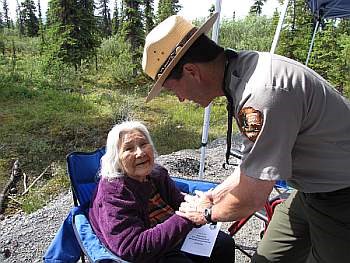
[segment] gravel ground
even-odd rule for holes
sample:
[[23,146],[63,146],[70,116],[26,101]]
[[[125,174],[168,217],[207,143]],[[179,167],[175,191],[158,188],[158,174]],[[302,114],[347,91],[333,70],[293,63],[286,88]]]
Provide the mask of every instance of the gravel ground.
[[[72,205],[72,200],[71,193],[68,191],[61,194],[54,200],[45,207],[29,215],[21,213],[11,217],[7,217],[2,221],[0,221],[0,262],[42,262],[42,257],[60,225],[63,221]],[[200,152],[199,150],[183,150],[167,155],[159,156],[157,159],[158,163],[162,164],[169,170],[170,174],[174,176],[198,179]],[[221,182],[233,171],[234,167],[225,170],[222,166],[225,154],[225,141],[221,139],[210,144],[206,151],[205,180]],[[262,224],[259,220],[253,217],[235,236],[236,243],[242,245],[248,252],[253,253],[260,239],[259,234]],[[240,251],[236,250],[236,262],[241,263],[250,262],[247,256],[243,255]],[[234,140],[233,146],[238,147],[240,141],[238,137]],[[223,225],[224,231],[230,224],[226,223]]]

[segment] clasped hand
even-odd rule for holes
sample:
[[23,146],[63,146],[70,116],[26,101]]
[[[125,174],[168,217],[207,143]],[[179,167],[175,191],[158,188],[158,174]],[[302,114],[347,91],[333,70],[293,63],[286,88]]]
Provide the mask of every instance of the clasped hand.
[[188,219],[197,225],[202,225],[207,223],[207,222],[204,217],[204,212],[205,208],[207,208],[211,207],[213,203],[212,201],[211,190],[207,191],[209,192],[204,192],[196,190],[194,195],[192,195],[186,194],[184,198],[185,202],[182,202],[179,208],[179,211],[176,211],[176,214]]

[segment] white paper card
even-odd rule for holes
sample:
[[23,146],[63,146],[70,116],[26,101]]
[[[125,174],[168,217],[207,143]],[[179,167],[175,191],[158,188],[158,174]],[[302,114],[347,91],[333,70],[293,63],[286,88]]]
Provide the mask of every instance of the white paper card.
[[193,228],[188,234],[180,250],[186,252],[193,254],[201,256],[210,257],[214,245],[219,231],[222,223],[218,222],[216,225],[206,224],[198,228]]

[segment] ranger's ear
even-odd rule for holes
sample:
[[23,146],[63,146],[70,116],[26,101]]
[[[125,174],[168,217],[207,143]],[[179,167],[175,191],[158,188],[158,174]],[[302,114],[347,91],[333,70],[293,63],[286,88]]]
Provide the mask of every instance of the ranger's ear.
[[200,80],[201,72],[200,68],[197,64],[191,63],[186,63],[183,67],[183,73],[188,75],[194,78],[199,81]]

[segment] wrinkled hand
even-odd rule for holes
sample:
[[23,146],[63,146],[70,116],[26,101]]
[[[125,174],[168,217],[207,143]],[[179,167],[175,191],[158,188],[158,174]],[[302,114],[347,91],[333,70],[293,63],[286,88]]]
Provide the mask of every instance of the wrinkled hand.
[[206,224],[207,222],[204,217],[204,214],[200,212],[186,212],[176,211],[175,213],[180,216],[186,218],[194,223],[194,224],[199,226],[202,225]]
[[204,209],[212,206],[212,202],[211,195],[207,193],[205,193],[201,191],[195,191],[195,195],[185,195],[185,202],[182,202],[179,208],[179,209],[180,210],[175,213],[190,220],[194,223],[198,225],[202,225],[206,223],[207,223],[204,217]]
[[204,212],[204,209],[212,206],[213,204],[211,196],[211,190],[207,191],[209,192],[204,192],[196,190],[195,191],[195,195],[186,195],[184,200],[196,208],[197,212],[198,211]]

